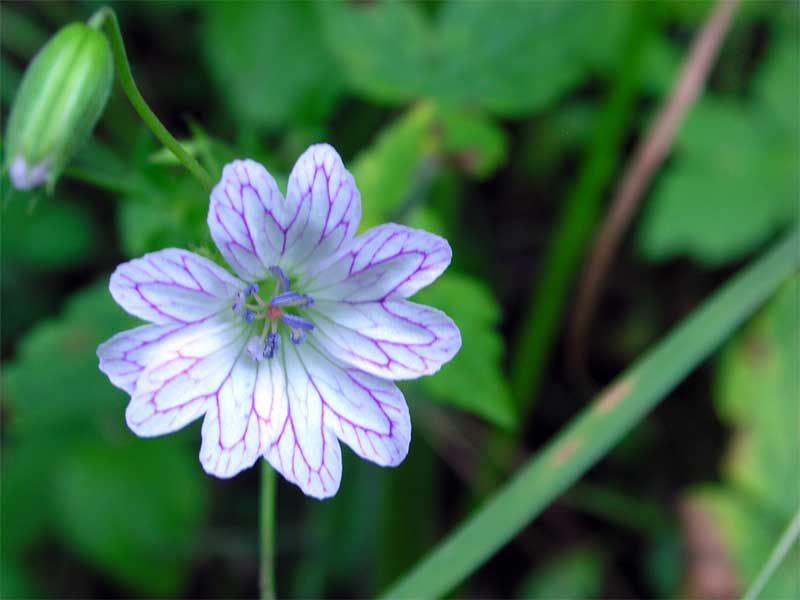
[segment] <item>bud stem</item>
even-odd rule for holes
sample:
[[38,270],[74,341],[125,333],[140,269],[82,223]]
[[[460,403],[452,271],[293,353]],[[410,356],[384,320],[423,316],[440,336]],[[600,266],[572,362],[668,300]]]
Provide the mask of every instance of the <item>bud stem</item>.
[[150,108],[139,91],[134,81],[127,57],[121,32],[118,21],[113,9],[104,6],[89,19],[88,26],[98,29],[104,26],[109,41],[120,84],[132,105],[141,118],[163,145],[169,149],[192,175],[202,184],[206,191],[210,192],[214,185],[214,181],[209,174],[199,163],[195,158],[188,154],[178,141],[173,137]]

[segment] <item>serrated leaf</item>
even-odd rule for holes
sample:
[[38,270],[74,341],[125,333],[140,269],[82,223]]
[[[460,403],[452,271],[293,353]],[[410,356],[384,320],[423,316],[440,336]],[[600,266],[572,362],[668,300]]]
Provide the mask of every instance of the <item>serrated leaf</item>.
[[73,296],[61,316],[41,323],[22,339],[16,359],[4,366],[2,392],[6,440],[2,478],[3,547],[15,561],[45,533],[56,537],[110,577],[141,594],[176,595],[180,590],[189,566],[189,539],[200,524],[206,509],[205,478],[196,459],[196,449],[173,436],[168,440],[139,440],[125,427],[125,394],[111,385],[97,367],[96,346],[114,334],[135,324],[112,300],[105,279]]
[[508,428],[514,426],[515,416],[507,379],[501,368],[504,346],[502,338],[497,329],[502,312],[485,284],[474,278],[453,271],[449,271],[431,286],[423,290],[413,298],[414,301],[433,306],[446,312],[460,328],[462,337],[462,348],[453,360],[433,377],[422,378],[420,382],[427,394],[434,398],[481,416],[498,426]]
[[506,2],[500,11],[492,2],[452,2],[443,4],[435,22],[427,18],[416,4],[385,2],[363,6],[353,6],[337,3],[325,4],[324,30],[329,49],[336,57],[353,88],[375,100],[395,104],[422,98],[439,100],[447,104],[483,109],[502,116],[520,116],[544,107],[580,80],[592,66],[607,62],[628,11],[603,4]]
[[322,44],[316,5],[312,3],[286,2],[266,2],[234,3],[208,3],[206,7],[204,56],[224,100],[241,127],[285,127],[291,122],[320,120],[332,109],[339,90],[341,77]]
[[800,101],[800,75],[797,70],[796,45],[787,43],[778,45],[767,58],[757,81],[757,94],[754,101],[740,102],[710,97],[700,101],[693,109],[679,136],[674,161],[648,200],[637,234],[638,247],[645,256],[653,261],[678,256],[688,256],[706,265],[720,265],[740,258],[757,249],[779,230],[796,218],[800,209],[797,165],[800,160],[797,106]]

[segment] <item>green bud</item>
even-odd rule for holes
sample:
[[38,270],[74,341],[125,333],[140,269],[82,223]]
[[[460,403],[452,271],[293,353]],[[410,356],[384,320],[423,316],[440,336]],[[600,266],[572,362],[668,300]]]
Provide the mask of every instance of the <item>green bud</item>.
[[102,113],[110,92],[113,79],[112,57],[108,42],[101,32],[83,23],[72,23],[62,28],[41,50],[27,69],[11,110],[7,132],[7,155],[9,174],[13,185],[19,189],[30,189],[46,182],[51,190],[62,170],[88,136]]

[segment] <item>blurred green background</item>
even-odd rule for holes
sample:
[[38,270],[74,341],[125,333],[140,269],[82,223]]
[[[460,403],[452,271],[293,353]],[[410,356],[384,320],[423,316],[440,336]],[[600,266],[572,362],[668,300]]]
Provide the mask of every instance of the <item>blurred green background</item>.
[[[336,498],[322,503],[305,497],[293,486],[278,484],[277,591],[285,597],[370,597],[386,587],[467,514],[525,457],[556,433],[590,397],[568,365],[565,327],[573,297],[567,286],[554,347],[542,357],[540,385],[511,394],[509,363],[527,363],[518,335],[560,217],[573,204],[586,214],[588,226],[569,239],[582,253],[631,152],[672,86],[689,43],[713,5],[705,2],[436,2],[419,3],[145,2],[115,3],[136,80],[154,110],[216,176],[231,157],[255,157],[283,184],[296,157],[311,143],[325,140],[337,147],[363,193],[364,228],[388,220],[444,234],[455,248],[452,268],[418,299],[446,310],[462,328],[464,348],[438,375],[403,385],[415,425],[410,454],[400,467],[385,471],[345,453],[343,485]],[[114,304],[106,288],[116,263],[172,245],[214,255],[205,221],[208,200],[200,187],[157,144],[116,86],[98,128],[51,195],[14,192],[3,177],[1,222],[2,432],[0,591],[3,597],[246,597],[257,595],[257,468],[226,482],[205,476],[198,462],[199,422],[168,438],[138,439],[124,427],[125,396],[97,370],[96,345],[135,322]],[[755,574],[798,504],[798,277],[794,278],[716,357],[693,375],[588,475],[457,590],[454,596],[544,598],[736,596]],[[587,365],[598,386],[608,382],[746,261],[798,218],[799,5],[765,1],[741,5],[704,92],[685,121],[663,168],[658,172],[608,277],[589,340]],[[99,9],[100,2],[4,2],[0,7],[0,97],[4,122],[26,64],[56,30]],[[787,598],[794,582],[789,561],[771,582],[764,598]],[[501,435],[514,441],[518,455],[499,464],[491,460],[491,441]]]

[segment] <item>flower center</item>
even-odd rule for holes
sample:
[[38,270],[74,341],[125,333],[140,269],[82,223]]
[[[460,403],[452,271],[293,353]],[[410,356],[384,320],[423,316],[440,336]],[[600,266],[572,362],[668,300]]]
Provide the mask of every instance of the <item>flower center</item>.
[[280,346],[281,338],[279,330],[281,325],[289,330],[291,342],[298,345],[304,341],[308,332],[315,328],[312,322],[300,316],[287,311],[287,309],[298,309],[314,305],[314,299],[311,295],[297,293],[291,290],[289,280],[285,273],[277,266],[272,266],[268,269],[275,279],[275,289],[268,302],[259,295],[259,285],[253,282],[243,291],[236,294],[232,307],[233,312],[241,316],[248,324],[263,320],[262,335],[255,335],[248,341],[247,348],[248,352],[254,360],[259,361],[265,358],[273,358]]

